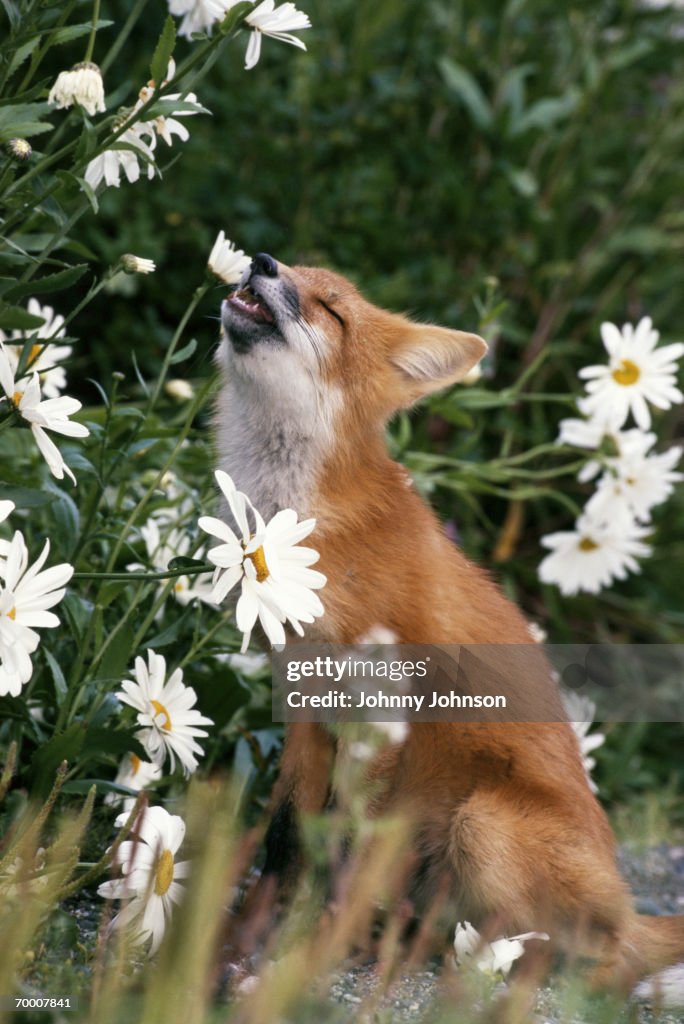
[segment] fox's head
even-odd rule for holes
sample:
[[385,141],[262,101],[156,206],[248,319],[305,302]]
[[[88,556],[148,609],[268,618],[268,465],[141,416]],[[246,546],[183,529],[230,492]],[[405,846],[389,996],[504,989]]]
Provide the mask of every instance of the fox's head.
[[476,335],[415,322],[371,305],[346,278],[326,270],[300,266],[289,268],[263,252],[256,255],[236,290],[223,302],[221,312],[223,340],[218,357],[226,381],[218,401],[216,425],[221,464],[263,511],[289,505],[303,509],[318,469],[333,456],[353,452],[361,458],[371,442],[382,446],[382,426],[391,415],[429,393],[446,387],[462,378],[485,355],[486,343]]
[[295,402],[303,416],[304,406],[316,408],[322,394],[336,394],[341,408],[363,410],[364,418],[383,420],[431,392],[440,390],[460,380],[483,357],[487,347],[482,338],[466,332],[413,322],[406,317],[382,310],[367,302],[347,279],[327,270],[301,266],[287,267],[266,253],[256,254],[237,290],[222,303],[222,324],[228,343],[223,352],[232,374],[241,379],[251,392],[260,391],[267,402],[286,406]]

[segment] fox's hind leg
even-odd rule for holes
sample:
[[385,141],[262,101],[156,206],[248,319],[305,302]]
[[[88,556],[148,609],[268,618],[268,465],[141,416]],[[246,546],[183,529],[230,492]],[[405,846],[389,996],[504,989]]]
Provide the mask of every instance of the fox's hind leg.
[[570,958],[601,965],[607,977],[613,962],[618,969],[625,934],[634,915],[627,887],[619,875],[597,807],[596,820],[579,821],[569,802],[551,795],[503,788],[477,791],[458,808],[451,825],[449,840],[449,858],[455,872],[460,912],[477,927],[495,921],[498,934],[508,935],[540,930],[549,934],[548,950],[558,951]]

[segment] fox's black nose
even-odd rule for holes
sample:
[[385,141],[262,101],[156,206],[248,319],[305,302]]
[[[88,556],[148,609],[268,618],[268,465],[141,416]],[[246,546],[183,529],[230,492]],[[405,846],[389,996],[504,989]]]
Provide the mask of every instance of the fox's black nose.
[[269,253],[260,252],[253,257],[251,265],[251,272],[257,274],[262,274],[269,277],[274,277],[278,276],[278,266],[276,261]]

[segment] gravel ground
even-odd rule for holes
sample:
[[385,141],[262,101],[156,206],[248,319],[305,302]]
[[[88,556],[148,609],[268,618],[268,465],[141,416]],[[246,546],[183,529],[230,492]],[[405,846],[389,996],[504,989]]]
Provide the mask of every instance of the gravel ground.
[[[437,969],[424,969],[406,974],[394,982],[389,992],[375,1001],[373,1014],[361,1013],[361,1006],[378,993],[379,983],[374,965],[370,964],[350,968],[337,974],[326,1000],[317,1002],[317,1009],[304,1013],[302,1020],[319,1024],[445,1024],[460,1024],[455,1006],[448,1014],[440,1013],[439,998],[440,988]],[[622,873],[634,893],[638,911],[650,914],[684,913],[684,847],[663,845],[637,853],[622,850],[619,857]],[[657,1013],[647,1006],[632,1006],[622,1015],[569,1014],[562,1010],[558,985],[552,985],[540,991],[537,1004],[536,1024],[677,1024],[684,1024],[684,1008]],[[82,952],[74,951],[70,969],[89,974],[87,950],[92,949],[100,908],[99,899],[93,894],[86,902],[80,896],[69,905],[69,916],[75,925],[74,945],[80,942]],[[54,984],[57,965],[48,954],[43,965]]]
[[[637,909],[642,913],[658,915],[684,912],[684,846],[672,847],[662,845],[637,854],[622,850],[619,857],[621,870],[635,895]],[[425,1024],[439,1019],[439,1009],[437,1005],[438,979],[436,970],[423,970],[402,976],[379,1002],[373,1024]],[[359,1005],[370,997],[379,984],[372,964],[351,969],[338,975],[330,991],[333,1001],[348,1009],[348,1020],[358,1021]],[[588,1024],[596,1023],[587,1017],[561,1015],[558,996],[551,986],[538,993],[537,1019],[540,1024]],[[631,1006],[618,1020],[638,1024],[684,1024],[684,1008],[656,1013],[647,1005]]]

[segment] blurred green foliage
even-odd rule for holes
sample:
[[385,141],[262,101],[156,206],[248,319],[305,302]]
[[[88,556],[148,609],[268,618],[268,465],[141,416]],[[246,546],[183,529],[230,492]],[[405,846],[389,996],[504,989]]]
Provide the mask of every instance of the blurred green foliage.
[[[640,575],[597,597],[568,599],[538,583],[539,535],[570,525],[567,496],[581,504],[583,489],[567,476],[558,483],[565,503],[543,482],[518,477],[486,483],[467,467],[554,441],[559,417],[569,414],[579,366],[602,360],[599,323],[651,316],[667,341],[681,338],[684,163],[684,64],[681,12],[626,0],[402,0],[304,0],[314,28],[306,33],[307,54],[266,44],[259,67],[246,74],[238,39],[234,59],[217,62],[197,93],[212,115],[191,118],[191,141],[168,150],[164,178],[106,190],[98,212],[80,221],[77,240],[108,266],[124,251],[155,259],[159,268],[152,278],[119,278],[80,316],[72,389],[86,401],[98,399],[87,378],[108,382],[113,370],[123,371],[132,401],[139,395],[132,355],[146,376],[153,376],[220,227],[248,251],[268,250],[284,261],[322,263],[352,276],[372,301],[444,324],[480,330],[492,344],[483,384],[494,397],[535,365],[528,387],[548,401],[491,402],[479,387],[438,398],[393,426],[394,447],[472,555],[496,567],[509,594],[548,630],[551,640],[680,641],[684,622],[679,568],[684,554],[684,496],[681,492],[657,514],[653,554]],[[605,754],[599,753],[611,799],[682,779],[681,728],[654,726],[615,729]],[[105,74],[108,97],[129,105],[135,98],[126,83],[147,81],[148,63],[167,4],[151,0],[133,36]],[[192,378],[206,377],[215,343],[220,287],[200,305],[187,334],[200,342],[194,357],[178,369]],[[77,42],[52,51],[44,67],[46,81],[82,55]],[[667,442],[681,432],[682,409],[658,419],[658,435]],[[102,16],[120,24],[131,8],[127,0],[103,0]],[[108,30],[98,35],[95,60],[106,59]],[[542,454],[531,471],[558,463],[553,452]],[[67,306],[81,296],[81,283],[62,295]],[[255,709],[254,729],[262,728],[262,710]],[[195,44],[179,42],[181,56]]]

